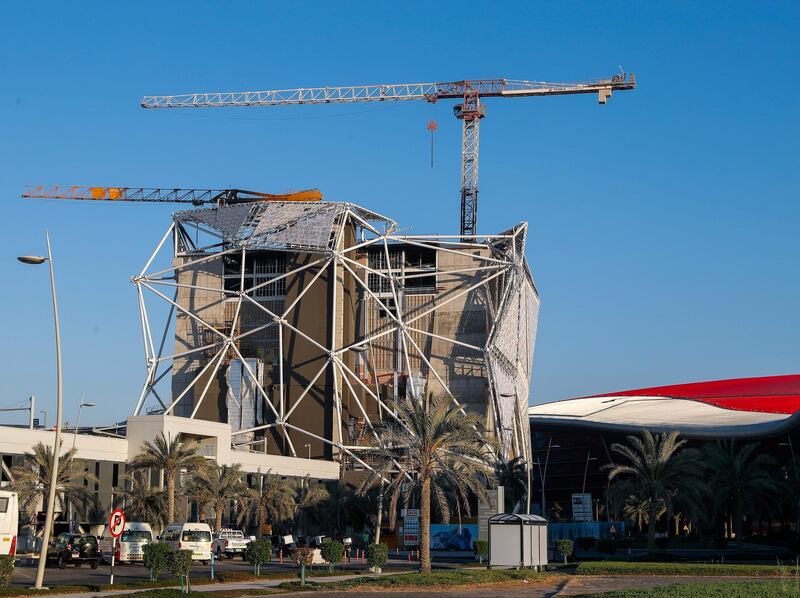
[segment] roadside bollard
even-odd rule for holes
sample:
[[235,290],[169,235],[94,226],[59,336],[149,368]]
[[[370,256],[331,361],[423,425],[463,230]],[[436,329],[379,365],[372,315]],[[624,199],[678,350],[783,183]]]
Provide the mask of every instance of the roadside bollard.
[[283,562],[283,555],[282,550],[283,549],[279,550],[279,562],[282,566]]
[[210,563],[211,565],[210,576],[213,581],[215,578],[215,554],[213,550],[211,552],[211,556]]

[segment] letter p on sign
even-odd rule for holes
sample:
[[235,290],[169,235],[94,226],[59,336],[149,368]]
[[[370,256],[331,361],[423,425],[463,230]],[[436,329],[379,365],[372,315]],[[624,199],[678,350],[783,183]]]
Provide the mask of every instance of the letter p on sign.
[[124,512],[120,509],[115,509],[111,514],[109,520],[109,533],[115,538],[119,537],[123,532],[126,520]]

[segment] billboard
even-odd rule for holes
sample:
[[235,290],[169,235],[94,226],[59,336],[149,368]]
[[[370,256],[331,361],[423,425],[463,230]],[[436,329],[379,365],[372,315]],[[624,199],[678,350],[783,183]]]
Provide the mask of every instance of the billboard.
[[432,550],[472,550],[474,541],[478,539],[478,524],[430,524],[430,530],[431,544],[430,546]]

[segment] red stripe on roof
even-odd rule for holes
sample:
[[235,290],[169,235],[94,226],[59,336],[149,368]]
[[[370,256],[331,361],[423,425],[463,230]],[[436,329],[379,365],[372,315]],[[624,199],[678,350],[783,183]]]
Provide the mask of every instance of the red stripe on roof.
[[658,396],[691,399],[733,410],[791,414],[800,411],[800,375],[790,375],[724,380],[654,387],[603,394],[594,396],[598,397],[611,396]]

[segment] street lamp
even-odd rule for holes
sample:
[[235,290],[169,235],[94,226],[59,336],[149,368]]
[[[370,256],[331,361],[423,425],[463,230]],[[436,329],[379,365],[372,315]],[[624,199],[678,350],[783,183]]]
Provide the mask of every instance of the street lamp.
[[17,258],[21,263],[32,265],[38,265],[48,261],[49,267],[52,302],[53,306],[56,356],[57,392],[56,424],[50,485],[47,502],[47,509],[34,589],[40,590],[45,589],[43,585],[47,551],[52,531],[57,487],[59,463],[61,435],[62,401],[62,372],[60,334],[56,290],[51,246],[49,236],[46,231],[47,257],[26,255]]
[[597,461],[597,458],[592,457],[590,456],[590,452],[587,452],[587,457],[586,461],[584,474],[583,478],[582,493],[585,493],[585,489],[588,470],[588,466],[590,461]]
[[790,436],[787,433],[787,438],[790,442],[782,442],[778,445],[784,447],[789,447],[793,465],[795,472],[795,476],[797,471],[797,467],[796,458],[794,452],[793,447]]
[[46,423],[47,421],[47,410],[43,409],[39,411],[43,416],[42,425],[42,429],[46,429],[47,425]]
[[305,445],[304,443],[304,447],[308,449],[308,459],[311,459],[311,445],[310,443],[306,443]]
[[541,461],[537,456],[537,465],[539,469],[541,482],[542,513],[542,516],[547,519],[546,511],[545,490],[545,483],[550,451],[553,448],[561,448],[561,446],[556,444],[552,444],[552,438],[549,438],[544,467],[542,471]]
[[84,396],[82,396],[77,415],[72,448],[75,448],[79,427],[81,410],[84,406],[85,407],[89,408],[97,406],[92,402],[84,402]]

